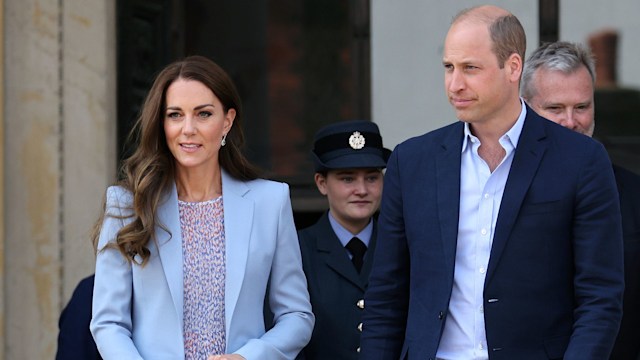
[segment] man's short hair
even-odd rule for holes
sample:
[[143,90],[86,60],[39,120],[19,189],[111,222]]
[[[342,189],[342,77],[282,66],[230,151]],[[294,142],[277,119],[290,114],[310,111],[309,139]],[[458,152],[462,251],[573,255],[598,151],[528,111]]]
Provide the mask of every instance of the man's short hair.
[[477,6],[460,11],[453,19],[452,24],[459,21],[468,20],[478,21],[487,25],[492,42],[492,50],[497,58],[499,67],[503,68],[504,64],[511,54],[515,53],[519,55],[524,63],[526,48],[526,35],[524,29],[517,17],[509,13],[502,15],[497,15],[490,14],[484,11],[477,11],[484,6]]
[[534,51],[525,63],[522,78],[522,97],[529,100],[537,94],[533,82],[533,77],[537,70],[541,69],[555,71],[559,71],[565,74],[571,74],[584,65],[587,69],[594,84],[595,82],[595,61],[591,51],[582,44],[559,41],[544,44]]

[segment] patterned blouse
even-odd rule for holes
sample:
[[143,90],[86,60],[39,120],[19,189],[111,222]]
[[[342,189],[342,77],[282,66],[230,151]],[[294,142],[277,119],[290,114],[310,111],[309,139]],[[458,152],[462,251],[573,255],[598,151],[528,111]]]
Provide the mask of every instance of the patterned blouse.
[[182,235],[184,303],[183,307],[184,317],[184,335],[185,359],[206,359],[211,355],[224,354],[226,346],[225,319],[225,277],[226,271],[224,222],[222,196],[216,199],[203,202],[187,202],[179,201],[179,212]]

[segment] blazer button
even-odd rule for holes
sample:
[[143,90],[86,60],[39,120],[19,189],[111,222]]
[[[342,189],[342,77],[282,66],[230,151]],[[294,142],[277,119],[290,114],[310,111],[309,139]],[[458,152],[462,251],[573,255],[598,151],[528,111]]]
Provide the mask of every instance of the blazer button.
[[362,300],[359,300],[356,304],[358,308],[363,309],[364,309],[364,299],[360,299]]
[[359,346],[356,350],[358,354],[359,353],[360,353],[361,350]]
[[363,326],[362,322],[361,324],[360,322],[357,327],[360,332],[362,332]]
[[444,318],[444,314],[441,310],[438,315],[438,319],[441,320]]

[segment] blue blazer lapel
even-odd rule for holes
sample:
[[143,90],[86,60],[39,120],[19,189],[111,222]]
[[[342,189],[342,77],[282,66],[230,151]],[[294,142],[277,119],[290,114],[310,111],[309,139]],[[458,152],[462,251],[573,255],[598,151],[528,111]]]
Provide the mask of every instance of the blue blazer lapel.
[[164,197],[158,209],[157,218],[159,222],[155,230],[159,256],[164,273],[181,327],[183,326],[183,272],[182,243],[180,221],[178,205],[177,191],[174,183],[171,189]]
[[452,126],[450,131],[443,139],[441,145],[440,152],[436,154],[436,172],[437,202],[438,216],[443,244],[444,258],[447,263],[448,268],[454,268],[457,239],[459,217],[461,162],[461,149],[464,132],[464,123],[460,122],[456,126]]
[[223,170],[222,175],[223,202],[226,257],[225,310],[226,330],[230,329],[230,326],[243,282],[246,268],[249,249],[251,230],[253,222],[253,218],[254,206],[253,201],[244,197],[250,190],[244,182],[236,180]]
[[501,255],[509,237],[525,196],[536,173],[547,147],[545,140],[546,136],[543,119],[527,106],[527,113],[506,184],[499,211],[491,252],[487,274],[485,282],[489,281],[495,271]]

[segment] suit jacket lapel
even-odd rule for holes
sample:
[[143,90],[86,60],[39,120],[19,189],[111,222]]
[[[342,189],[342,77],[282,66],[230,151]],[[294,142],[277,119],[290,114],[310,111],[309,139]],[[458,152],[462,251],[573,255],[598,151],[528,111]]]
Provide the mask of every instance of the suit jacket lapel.
[[460,193],[461,157],[461,150],[464,124],[460,122],[456,125],[451,127],[451,131],[443,139],[440,152],[436,154],[436,171],[437,203],[438,215],[443,245],[444,257],[447,268],[454,268],[457,239],[459,216]]
[[226,254],[225,310],[226,329],[229,331],[232,318],[238,299],[243,282],[246,268],[250,242],[250,237],[253,220],[254,205],[253,201],[244,197],[246,193],[250,191],[249,187],[243,182],[236,180],[223,170],[222,177],[225,240]]
[[500,207],[493,241],[487,274],[485,282],[489,281],[495,271],[502,253],[509,237],[525,196],[539,166],[547,145],[544,140],[546,136],[543,120],[527,106],[527,114],[519,140],[506,184]]
[[[318,235],[317,247],[317,251],[321,253],[327,266],[350,282],[364,290],[364,284],[352,263],[350,260],[346,251],[333,231],[328,218],[328,213],[327,211],[320,220],[323,224],[319,226],[320,232]],[[365,258],[367,257],[369,252],[367,251]]]
[[[156,226],[155,231],[159,256],[164,273],[181,327],[183,326],[183,274],[182,243],[180,221],[178,205],[177,191],[174,183],[172,188],[164,197],[158,209],[157,217],[159,222]],[[166,229],[162,230],[163,225]]]

